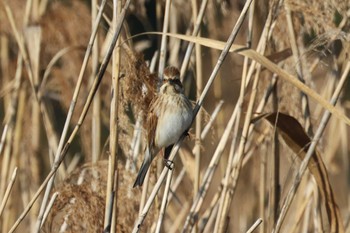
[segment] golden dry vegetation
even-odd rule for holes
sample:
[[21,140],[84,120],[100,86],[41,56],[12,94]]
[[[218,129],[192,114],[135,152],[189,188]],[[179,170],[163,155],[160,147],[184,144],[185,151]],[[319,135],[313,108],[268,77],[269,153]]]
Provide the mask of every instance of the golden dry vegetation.
[[[350,195],[349,98],[350,2],[342,0],[281,1],[275,0],[248,1],[238,0],[172,0],[140,0],[136,1],[122,0],[1,0],[0,8],[0,232],[169,232],[350,232]],[[144,124],[152,98],[156,95],[158,80],[164,67],[169,65],[179,67],[187,95],[193,101],[196,115],[188,136],[180,139],[181,147],[173,148],[174,170],[165,169],[162,155],[158,155],[142,188],[131,188],[142,160],[145,144]]]

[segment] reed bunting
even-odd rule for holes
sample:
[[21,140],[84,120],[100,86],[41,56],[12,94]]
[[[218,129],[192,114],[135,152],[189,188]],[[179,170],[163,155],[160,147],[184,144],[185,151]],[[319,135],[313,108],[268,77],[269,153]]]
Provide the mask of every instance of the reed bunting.
[[145,126],[147,134],[147,145],[143,162],[140,169],[133,187],[142,186],[145,177],[153,159],[163,147],[165,151],[164,159],[167,160],[172,147],[184,132],[189,129],[192,121],[193,115],[192,105],[188,98],[184,94],[183,86],[179,78],[180,74],[178,69],[174,67],[168,67],[164,70],[163,83],[157,95],[150,104],[150,109]]

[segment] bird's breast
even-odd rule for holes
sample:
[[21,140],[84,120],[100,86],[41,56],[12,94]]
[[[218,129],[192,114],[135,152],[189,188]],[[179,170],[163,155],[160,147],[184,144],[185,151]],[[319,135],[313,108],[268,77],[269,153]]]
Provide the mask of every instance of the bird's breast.
[[166,147],[175,143],[184,132],[186,130],[189,128],[192,121],[192,116],[193,114],[191,105],[188,100],[183,98],[175,98],[171,101],[168,101],[166,106],[159,116],[158,121],[156,133],[155,143],[158,148]]

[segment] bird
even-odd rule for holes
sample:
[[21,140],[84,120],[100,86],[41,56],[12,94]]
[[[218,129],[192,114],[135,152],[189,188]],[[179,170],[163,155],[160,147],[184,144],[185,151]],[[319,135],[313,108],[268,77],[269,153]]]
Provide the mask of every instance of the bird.
[[[163,74],[163,82],[157,94],[150,103],[150,107],[145,126],[144,125],[147,135],[147,141],[144,158],[133,187],[142,186],[143,183],[152,161],[161,149],[165,147],[165,153],[164,158],[166,162],[173,145],[177,142],[181,135],[188,131],[192,123],[193,117],[193,111],[191,102],[185,95],[183,86],[180,80],[180,72],[175,66],[170,66],[165,68]],[[170,168],[167,162],[166,165]]]

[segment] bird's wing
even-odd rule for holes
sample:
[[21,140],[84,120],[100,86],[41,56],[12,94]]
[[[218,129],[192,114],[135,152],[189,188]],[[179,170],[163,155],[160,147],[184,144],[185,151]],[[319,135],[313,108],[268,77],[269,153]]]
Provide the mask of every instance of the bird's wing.
[[149,148],[154,148],[156,130],[158,121],[158,117],[154,111],[152,111],[153,107],[152,109],[153,106],[151,106],[151,110],[149,113],[147,120],[147,128],[148,140],[148,144]]

